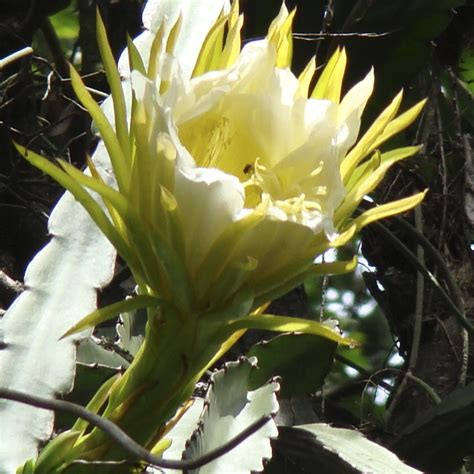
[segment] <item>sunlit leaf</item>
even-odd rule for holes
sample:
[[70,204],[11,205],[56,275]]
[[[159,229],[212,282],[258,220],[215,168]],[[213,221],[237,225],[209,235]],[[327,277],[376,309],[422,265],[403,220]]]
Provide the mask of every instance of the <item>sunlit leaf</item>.
[[338,343],[346,345],[359,345],[352,339],[344,337],[336,331],[324,324],[312,320],[285,316],[281,316],[266,314],[260,315],[250,316],[228,323],[224,329],[227,332],[232,332],[244,329],[261,329],[279,332],[299,332],[324,337]]

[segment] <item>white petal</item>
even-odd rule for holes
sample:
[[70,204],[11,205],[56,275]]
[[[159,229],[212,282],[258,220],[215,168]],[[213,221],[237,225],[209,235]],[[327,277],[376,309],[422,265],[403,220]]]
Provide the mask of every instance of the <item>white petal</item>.
[[374,85],[374,70],[372,68],[363,80],[350,89],[341,102],[339,112],[338,119],[340,123],[346,121],[355,111],[359,117],[360,117],[373,91]]
[[219,170],[210,168],[189,168],[185,170],[177,170],[175,181],[174,195],[177,201],[182,222],[185,239],[186,256],[189,270],[194,273],[214,242],[219,236],[238,216],[243,207],[244,199],[244,190],[238,179]]
[[374,72],[372,68],[365,78],[354,86],[345,96],[341,102],[338,114],[338,122],[341,127],[340,135],[337,138],[337,143],[341,148],[340,157],[342,158],[350,147],[355,143],[360,129],[361,116],[368,100],[373,92],[374,84]]
[[157,31],[164,20],[166,24],[165,36],[177,20],[180,14],[182,15],[182,21],[181,30],[176,45],[175,54],[178,58],[184,73],[186,77],[190,77],[200,50],[202,44],[208,32],[216,21],[222,11],[228,11],[230,7],[229,0],[148,0],[143,13],[143,23],[145,27],[153,32]]
[[150,87],[151,81],[146,77],[138,71],[134,70],[131,75],[131,80],[132,88],[138,101],[141,101],[146,103],[154,100],[156,98],[151,96]]
[[[111,95],[110,95],[102,102],[101,107],[109,122],[115,129],[115,116],[113,104],[113,100]],[[130,122],[130,115],[132,99],[132,96],[130,80],[129,78],[122,80],[122,85],[124,94],[125,102],[127,113],[127,121]],[[92,127],[95,133],[97,131],[93,121]]]

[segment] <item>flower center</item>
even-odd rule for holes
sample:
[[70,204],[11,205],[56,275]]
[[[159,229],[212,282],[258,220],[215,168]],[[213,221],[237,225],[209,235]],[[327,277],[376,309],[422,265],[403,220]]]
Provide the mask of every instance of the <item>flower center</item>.
[[239,123],[241,120],[212,112],[209,112],[178,126],[180,140],[193,157],[198,167],[217,168],[224,172],[234,175],[244,184],[253,174],[255,161],[262,153],[252,138],[251,134],[243,124]]

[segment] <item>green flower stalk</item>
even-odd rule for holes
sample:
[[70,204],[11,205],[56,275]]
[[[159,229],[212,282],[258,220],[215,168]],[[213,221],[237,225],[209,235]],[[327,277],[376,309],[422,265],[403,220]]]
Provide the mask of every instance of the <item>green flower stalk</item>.
[[[90,162],[88,175],[59,159],[59,168],[37,154],[19,147],[27,159],[66,187],[80,201],[129,266],[139,289],[136,297],[94,312],[69,331],[66,336],[97,324],[123,311],[146,306],[148,318],[145,340],[137,356],[123,376],[108,382],[89,405],[119,425],[144,447],[159,450],[169,422],[191,394],[202,373],[249,328],[303,332],[327,337],[342,344],[353,344],[328,327],[315,321],[264,314],[270,301],[295,287],[312,275],[351,271],[357,262],[314,263],[317,256],[347,243],[363,225],[411,209],[423,199],[424,193],[381,205],[352,218],[362,199],[376,187],[393,164],[418,152],[418,146],[379,152],[380,145],[413,122],[423,106],[423,101],[397,117],[402,97],[401,92],[358,141],[361,115],[373,89],[374,77],[372,70],[342,98],[341,92],[346,62],[345,50],[337,50],[310,88],[317,67],[313,58],[298,79],[291,71],[293,15],[283,6],[264,40],[250,42],[241,49],[240,32],[243,22],[236,2],[220,15],[209,30],[194,64],[184,69],[175,53],[182,24],[190,19],[182,16],[171,26],[152,1],[145,11],[146,35],[130,45],[121,72],[128,78],[123,84],[113,59],[102,22],[98,19],[99,44],[111,89],[111,104],[101,109],[86,90],[78,74],[71,69],[72,83],[78,97],[91,114],[109,156],[117,186],[109,187]],[[74,459],[119,459],[122,455],[101,432],[78,421],[71,431],[55,439],[38,459],[37,473],[64,469]],[[91,190],[98,195],[104,207],[90,195]]]

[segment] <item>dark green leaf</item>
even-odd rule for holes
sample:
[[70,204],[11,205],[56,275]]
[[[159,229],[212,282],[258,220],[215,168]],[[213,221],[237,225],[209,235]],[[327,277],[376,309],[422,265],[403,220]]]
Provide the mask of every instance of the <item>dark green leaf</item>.
[[312,393],[318,390],[322,385],[326,376],[331,369],[337,344],[328,339],[310,335],[298,334],[284,334],[276,337],[267,342],[257,344],[249,351],[248,356],[256,356],[258,360],[258,369],[251,374],[250,381],[251,388],[260,386],[274,376],[281,376],[281,396],[287,398]]

